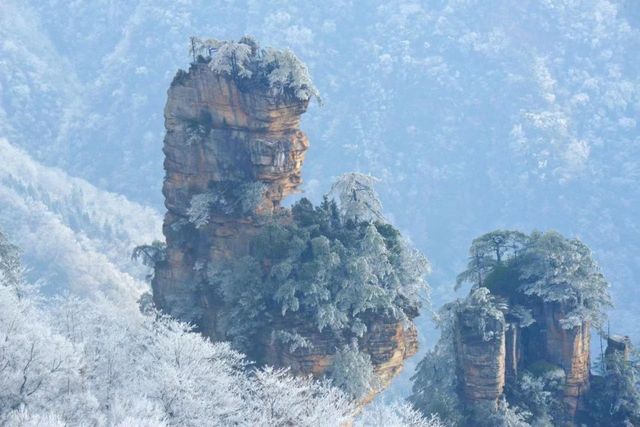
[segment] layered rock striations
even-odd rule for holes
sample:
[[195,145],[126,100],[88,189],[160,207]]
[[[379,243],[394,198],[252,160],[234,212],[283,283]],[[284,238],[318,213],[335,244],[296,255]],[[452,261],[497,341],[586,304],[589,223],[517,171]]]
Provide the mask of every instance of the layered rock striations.
[[[155,304],[173,315],[190,320],[201,317],[197,325],[214,339],[224,339],[224,331],[216,331],[215,317],[209,316],[217,302],[198,292],[198,284],[202,280],[199,265],[247,255],[249,241],[259,228],[253,213],[271,214],[277,210],[282,199],[293,192],[301,181],[301,168],[309,141],[299,128],[300,118],[310,101],[271,95],[266,87],[241,90],[233,77],[214,72],[207,62],[194,63],[187,73],[180,71],[170,87],[165,112],[166,135],[164,145],[166,175],[163,187],[166,211],[163,229],[167,244],[166,262],[157,265],[153,285]],[[240,190],[250,190],[260,189],[252,206],[243,209]],[[199,203],[202,212],[196,212]]]
[[[220,290],[211,285],[212,275],[223,267],[250,254],[252,239],[275,222],[286,225],[292,222],[291,211],[280,206],[283,199],[294,192],[301,183],[301,172],[308,141],[300,126],[300,117],[306,110],[313,91],[305,77],[295,76],[301,69],[298,63],[282,63],[291,60],[288,53],[256,52],[257,46],[250,40],[243,43],[209,44],[204,47],[208,54],[197,58],[188,71],[179,71],[169,89],[165,113],[166,136],[164,142],[166,176],[163,188],[167,210],[163,228],[166,239],[166,254],[163,261],[157,263],[152,284],[155,304],[167,313],[195,324],[201,332],[215,340],[230,340],[229,330],[235,326],[223,315],[234,308],[226,305]],[[255,326],[257,338],[244,349],[256,362],[290,367],[294,373],[322,376],[331,365],[335,352],[345,343],[328,328],[320,330],[312,320],[271,309],[267,304],[269,323]],[[383,314],[371,313],[365,321],[366,332],[357,339],[359,350],[369,356],[380,387],[384,387],[401,369],[405,359],[417,352],[417,333],[410,319],[398,320]],[[306,345],[292,346],[277,338],[283,331],[303,340]],[[266,257],[260,268],[265,272],[271,267]],[[283,77],[274,55],[289,74]],[[246,286],[261,286],[260,282]]]
[[[569,329],[563,328],[561,322],[568,310],[560,304],[532,299],[527,306],[533,315],[532,323],[525,326],[509,310],[513,307],[507,301],[490,296],[488,290],[482,288],[472,293],[468,300],[456,309],[455,338],[455,350],[461,399],[465,406],[497,408],[500,399],[508,396],[507,389],[516,389],[523,372],[535,372],[540,369],[561,369],[563,373],[562,389],[557,397],[563,401],[563,417],[568,425],[572,424],[589,390],[590,372],[590,329],[588,321]],[[479,313],[478,307],[489,307],[494,316]],[[475,293],[486,292],[484,301],[479,301]],[[482,328],[477,327],[480,321]]]
[[456,383],[461,404],[468,413],[478,415],[477,408],[488,408],[492,411],[504,411],[503,400],[540,417],[546,417],[556,425],[575,425],[586,409],[585,402],[590,396],[591,376],[590,333],[592,326],[602,327],[605,310],[610,304],[608,286],[587,247],[576,239],[567,239],[555,232],[525,234],[515,231],[497,230],[475,239],[471,245],[468,269],[459,275],[459,283],[468,281],[474,284],[468,296],[450,305],[452,309],[453,350],[457,362]]
[[[579,325],[569,329],[563,328],[561,322],[569,311],[567,307],[557,303],[541,303],[542,308],[541,315],[535,320],[539,327],[532,330],[543,336],[543,347],[544,353],[541,358],[561,367],[565,374],[565,383],[563,391],[563,398],[569,418],[575,418],[577,411],[581,408],[582,400],[589,390],[590,362],[590,321],[584,321]],[[530,354],[534,352],[530,350],[526,354]]]
[[503,393],[505,384],[506,350],[506,337],[507,325],[502,312],[495,307],[488,310],[479,310],[487,297],[482,291],[472,294],[470,300],[460,305],[456,311],[454,334],[458,375],[462,396],[465,401],[480,404],[489,404],[494,406]]

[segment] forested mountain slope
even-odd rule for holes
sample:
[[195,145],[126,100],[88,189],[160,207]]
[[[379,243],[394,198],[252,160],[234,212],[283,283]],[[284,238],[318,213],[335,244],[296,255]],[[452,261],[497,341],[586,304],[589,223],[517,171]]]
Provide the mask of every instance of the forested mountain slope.
[[101,190],[81,179],[70,177],[58,168],[46,167],[35,161],[24,151],[11,145],[7,140],[0,139],[0,156],[2,163],[0,170],[0,222],[5,230],[25,249],[25,261],[28,267],[27,274],[32,280],[41,282],[44,291],[50,293],[67,289],[78,295],[91,296],[100,291],[116,301],[134,302],[148,286],[144,281],[145,268],[130,261],[133,246],[160,238],[160,215],[154,210],[129,201],[123,196]]

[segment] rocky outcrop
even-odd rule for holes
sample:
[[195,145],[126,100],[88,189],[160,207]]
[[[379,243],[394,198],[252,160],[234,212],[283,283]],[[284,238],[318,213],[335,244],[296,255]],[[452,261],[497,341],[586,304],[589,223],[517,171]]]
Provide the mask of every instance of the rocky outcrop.
[[[399,374],[402,369],[405,359],[415,354],[418,349],[418,340],[416,327],[411,322],[406,326],[403,322],[399,322],[388,319],[380,319],[370,323],[369,330],[365,334],[361,342],[361,349],[371,356],[372,361],[381,389],[385,388],[395,376]],[[371,400],[373,395],[370,396],[364,400]]]
[[[367,403],[373,399],[377,393],[387,387],[393,378],[400,373],[407,358],[414,355],[418,349],[418,343],[417,330],[413,324],[405,325],[392,319],[372,318],[367,322],[368,330],[359,341],[359,349],[370,356],[378,382],[378,387],[362,398],[361,403]],[[289,366],[294,373],[305,374],[311,373],[318,378],[325,373],[332,364],[337,345],[334,335],[328,331],[320,332],[313,326],[296,324],[296,330],[312,343],[312,347],[292,349],[276,338],[273,332],[264,343],[265,363],[278,366]],[[289,323],[288,327],[295,326]]]
[[[457,312],[457,320],[455,330],[455,346],[457,355],[458,377],[462,401],[469,406],[495,406],[500,398],[504,395],[506,385],[516,386],[520,373],[542,363],[563,369],[565,378],[564,387],[559,397],[564,401],[565,418],[570,426],[581,406],[582,400],[589,390],[590,370],[590,332],[589,323],[585,322],[580,326],[569,329],[562,328],[561,320],[565,317],[570,308],[557,303],[545,303],[536,299],[529,299],[527,305],[533,315],[534,323],[523,328],[510,313],[510,307],[505,302],[502,310],[506,316],[483,317],[478,314],[478,301],[461,305]],[[490,308],[497,309],[496,302],[491,302]],[[480,324],[484,327],[481,331],[476,326]]]
[[458,360],[461,376],[462,394],[465,400],[473,402],[480,402],[484,401],[496,403],[504,391],[505,379],[505,345],[504,326],[495,325],[495,331],[500,335],[489,341],[485,341],[479,336],[468,329],[459,331],[457,336]]
[[607,337],[607,345],[605,353],[605,356],[609,357],[618,354],[622,355],[623,360],[628,360],[630,355],[632,345],[629,336],[612,335],[612,336]]
[[575,417],[581,403],[582,397],[586,395],[589,389],[590,361],[590,324],[586,322],[579,326],[571,329],[563,329],[560,322],[566,315],[567,309],[560,304],[543,304],[543,319],[539,322],[544,329],[545,343],[545,359],[561,367],[565,373],[564,399],[567,415],[571,418]]
[[[208,269],[248,255],[250,242],[269,221],[291,221],[288,210],[280,207],[281,201],[296,190],[301,182],[301,170],[308,144],[307,138],[300,128],[300,117],[307,109],[308,99],[275,92],[260,79],[240,79],[212,70],[208,61],[201,58],[187,72],[179,71],[170,87],[165,112],[166,134],[164,144],[166,178],[163,189],[167,211],[163,227],[167,245],[165,261],[158,263],[152,285],[156,306],[174,316],[194,323],[201,332],[215,340],[226,340],[228,325],[220,320],[220,311],[228,310],[219,294],[207,284]],[[272,326],[262,325],[250,357],[258,362],[290,367],[293,373],[321,376],[331,364],[333,356],[342,343],[326,328],[321,333],[315,324],[300,323],[300,319],[278,318]],[[366,321],[367,332],[358,341],[359,349],[370,356],[380,384],[384,387],[401,370],[404,360],[417,351],[417,334],[413,324],[373,315]],[[276,339],[276,331],[291,330],[311,343],[310,347],[292,348]]]
[[[463,306],[457,313],[455,333],[455,342],[458,376],[463,400],[475,404],[495,406],[499,397],[503,394],[505,384],[506,350],[506,333],[507,326],[504,318],[500,312],[496,312],[496,316],[483,316],[472,306]],[[478,327],[479,323],[483,327]]]
[[[214,73],[205,62],[193,64],[188,72],[180,71],[170,87],[165,112],[166,135],[164,145],[166,175],[163,187],[167,211],[163,228],[167,244],[167,261],[157,266],[153,285],[155,304],[174,315],[192,321],[201,318],[198,326],[214,339],[223,339],[224,333],[216,330],[215,316],[210,315],[217,303],[198,290],[202,278],[198,266],[246,254],[248,242],[258,227],[251,215],[257,212],[267,214],[276,211],[282,199],[294,191],[301,181],[301,169],[308,143],[306,136],[299,128],[300,116],[307,108],[308,101],[291,98],[270,96],[268,87],[242,91],[232,77]],[[239,211],[240,196],[233,191],[249,184],[264,186],[256,204],[248,211]],[[190,211],[199,195],[207,202],[206,195],[218,192],[218,202],[204,206],[208,218],[195,228],[190,220]]]

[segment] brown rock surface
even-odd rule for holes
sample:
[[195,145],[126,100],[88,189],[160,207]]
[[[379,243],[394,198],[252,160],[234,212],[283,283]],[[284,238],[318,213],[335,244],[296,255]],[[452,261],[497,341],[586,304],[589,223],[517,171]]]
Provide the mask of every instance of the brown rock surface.
[[[370,356],[379,385],[378,389],[372,391],[360,400],[364,404],[372,400],[378,392],[387,387],[393,378],[401,372],[405,360],[416,353],[418,349],[417,330],[413,324],[405,325],[401,322],[379,317],[371,317],[367,323],[368,330],[359,343],[359,349]],[[327,331],[321,333],[313,326],[297,324],[286,325],[290,327],[295,326],[297,331],[312,343],[313,347],[309,349],[301,348],[291,351],[288,345],[284,345],[271,334],[264,344],[266,357],[264,362],[278,366],[288,366],[296,374],[312,374],[318,378],[331,366],[336,349],[340,346],[336,341],[334,335]]]
[[565,371],[566,379],[564,393],[564,399],[567,409],[567,413],[570,417],[574,417],[580,405],[582,397],[588,392],[589,386],[590,364],[590,325],[586,322],[572,329],[562,329],[560,322],[568,310],[560,304],[545,304],[543,309],[547,360],[561,367]]
[[[489,319],[485,328],[493,334],[492,339],[487,339],[474,328],[468,327],[462,317],[474,314],[461,312],[458,317],[455,340],[458,376],[460,382],[463,400],[468,403],[479,404],[487,404],[496,405],[498,398],[503,394],[505,383],[506,343],[506,324],[503,319]],[[477,319],[470,319],[470,321],[477,321]]]
[[217,331],[215,316],[211,315],[218,303],[199,291],[202,273],[198,271],[198,263],[218,262],[247,253],[249,239],[256,233],[257,227],[250,212],[243,215],[232,215],[212,209],[207,224],[197,228],[188,225],[188,211],[194,196],[207,193],[214,186],[235,187],[249,183],[262,183],[265,187],[264,196],[255,211],[262,213],[271,213],[278,209],[280,201],[287,195],[292,193],[301,182],[301,169],[308,143],[306,136],[299,129],[300,116],[306,109],[308,102],[290,98],[269,96],[267,87],[241,91],[234,79],[216,74],[204,63],[192,64],[188,73],[180,71],[169,89],[165,113],[166,134],[164,144],[166,174],[163,189],[167,210],[163,227],[167,245],[167,262],[157,265],[153,284],[154,296],[157,305],[174,316],[191,321],[201,318],[198,325],[202,331],[216,339],[224,338],[224,331]]
[[[461,397],[464,403],[472,407],[494,404],[503,394],[506,384],[515,385],[518,380],[518,373],[535,363],[542,362],[560,367],[565,373],[565,386],[559,397],[565,402],[567,425],[573,425],[572,421],[581,407],[583,398],[589,390],[590,370],[590,328],[587,322],[571,329],[562,329],[561,322],[570,308],[557,303],[544,303],[538,300],[530,300],[528,304],[535,319],[534,323],[526,328],[520,328],[517,323],[508,323],[503,319],[488,317],[484,320],[484,333],[480,333],[476,328],[468,326],[477,324],[479,315],[468,306],[458,311],[455,332],[455,344]],[[492,339],[485,339],[488,334]]]
[[183,216],[190,203],[188,196],[207,191],[213,182],[238,182],[259,181],[269,186],[267,198],[274,204],[263,208],[272,210],[283,198],[294,191],[301,181],[301,169],[308,143],[306,136],[299,129],[300,115],[306,111],[308,101],[270,96],[267,89],[258,87],[249,91],[240,91],[237,84],[232,78],[218,75],[211,71],[207,64],[200,63],[192,66],[188,73],[176,78],[169,90],[165,113],[166,135],[164,145],[166,178],[163,189],[168,211]]

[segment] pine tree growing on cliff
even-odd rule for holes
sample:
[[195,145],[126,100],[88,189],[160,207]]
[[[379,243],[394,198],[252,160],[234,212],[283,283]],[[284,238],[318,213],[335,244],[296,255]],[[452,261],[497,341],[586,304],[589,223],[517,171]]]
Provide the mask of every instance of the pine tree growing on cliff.
[[523,233],[517,231],[503,230],[497,230],[474,239],[469,250],[469,258],[467,269],[457,276],[455,290],[459,289],[462,284],[466,282],[470,282],[475,286],[481,286],[490,272],[500,266],[504,265],[512,259],[520,254],[527,244],[527,236]]
[[350,396],[356,400],[361,398],[368,392],[374,390],[377,386],[372,364],[370,356],[359,351],[356,342],[339,349],[334,356],[332,364],[329,368],[327,375],[332,381],[333,384],[343,390]]
[[144,265],[151,268],[151,272],[145,277],[149,281],[153,280],[155,265],[166,260],[166,243],[155,240],[151,245],[142,245],[135,247],[132,253],[132,259],[140,262]]
[[312,97],[320,101],[319,93],[313,84],[307,66],[289,49],[280,50],[269,47],[261,48],[255,39],[249,36],[244,36],[237,42],[233,41],[201,40],[197,38],[191,38],[191,46],[189,51],[193,58],[204,54],[209,61],[209,67],[215,73],[240,80],[249,81],[266,86],[270,93],[277,97],[284,97],[288,96],[300,101],[309,101]]
[[520,268],[520,277],[523,282],[522,290],[524,294],[540,297],[543,301],[564,303],[570,306],[571,310],[561,322],[563,328],[570,329],[581,325],[588,320],[595,328],[601,327],[606,317],[604,310],[612,305],[608,290],[609,286],[592,256],[590,249],[577,239],[567,239],[555,232],[540,233],[536,232],[532,234]]
[[[238,343],[252,343],[250,335],[255,333],[255,324],[270,324],[274,315],[312,318],[320,333],[327,328],[335,335],[352,334],[361,338],[366,331],[366,326],[362,318],[367,313],[375,313],[402,321],[415,317],[421,304],[426,298],[428,288],[424,277],[429,271],[429,264],[425,257],[409,245],[392,225],[375,221],[355,221],[355,217],[381,218],[381,213],[371,214],[382,208],[372,188],[366,187],[366,197],[361,197],[343,213],[336,202],[327,197],[320,206],[315,207],[305,198],[292,207],[293,222],[284,224],[277,221],[267,223],[250,244],[251,255],[218,267],[208,275],[210,288],[219,290],[230,308],[220,317],[229,324],[228,337]],[[348,190],[363,189],[357,182],[346,178]]]
[[192,57],[193,62],[195,63],[196,59],[199,54],[201,54],[203,44],[201,40],[197,37],[193,36],[190,37],[190,42],[189,53]]
[[300,100],[308,100],[314,97],[319,98],[319,94],[312,82],[308,69],[295,55],[291,50],[287,49],[280,51],[270,48],[264,50],[262,62],[265,68],[269,70],[267,77],[272,93],[276,95],[284,95],[287,90],[292,90],[295,97]]
[[251,67],[252,59],[255,53],[250,45],[240,42],[227,41],[220,44],[215,55],[213,55],[209,64],[210,68],[215,72],[233,77],[246,78],[251,78],[253,74]]
[[372,186],[379,180],[371,176],[358,173],[346,173],[337,178],[328,195],[329,198],[335,200],[342,215],[347,220],[351,220],[356,222],[365,221],[379,221],[384,222],[384,217],[382,213],[382,205],[379,198]]
[[466,270],[458,275],[456,289],[464,282],[471,282],[476,287],[488,287],[492,293],[507,297],[517,293],[540,298],[543,302],[557,302],[569,305],[570,310],[561,322],[563,327],[569,329],[582,325],[584,321],[589,321],[594,327],[601,327],[605,318],[604,310],[611,306],[608,285],[588,247],[577,239],[568,239],[553,231],[543,233],[535,232],[528,236],[516,231],[497,230],[474,239],[471,246],[469,262]]

